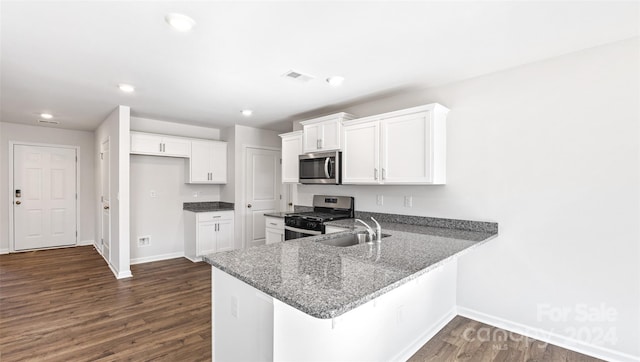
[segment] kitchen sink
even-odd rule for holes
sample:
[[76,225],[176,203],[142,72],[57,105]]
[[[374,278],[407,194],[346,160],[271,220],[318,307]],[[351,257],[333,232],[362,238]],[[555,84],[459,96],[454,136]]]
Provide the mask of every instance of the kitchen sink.
[[[346,247],[360,244],[364,243],[368,241],[368,233],[354,233],[356,234],[351,234],[333,238],[319,241],[317,242],[327,245],[341,247]],[[383,233],[382,238],[388,237],[392,235]]]

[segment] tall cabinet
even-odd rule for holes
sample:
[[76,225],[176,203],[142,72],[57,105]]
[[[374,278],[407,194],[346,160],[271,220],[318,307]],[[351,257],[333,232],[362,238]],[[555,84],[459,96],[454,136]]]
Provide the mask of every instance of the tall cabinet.
[[342,177],[343,184],[404,184],[408,185],[433,184],[446,184],[446,117],[448,109],[438,103],[422,106],[344,122]]

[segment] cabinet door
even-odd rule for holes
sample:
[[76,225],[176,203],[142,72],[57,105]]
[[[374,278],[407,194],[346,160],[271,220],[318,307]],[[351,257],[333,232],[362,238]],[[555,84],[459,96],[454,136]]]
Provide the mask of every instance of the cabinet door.
[[379,121],[344,126],[344,146],[342,150],[342,180],[343,184],[378,184],[380,179],[379,160],[379,146],[380,140]]
[[161,136],[160,136],[131,132],[130,153],[138,153],[145,154],[162,155],[162,145],[161,147],[162,140]]
[[216,243],[216,252],[226,251],[234,249],[234,224],[233,219],[222,219],[217,222]]
[[265,242],[267,245],[284,241],[284,231],[279,229],[266,228],[266,234],[265,232],[266,237],[266,241]]
[[299,156],[302,151],[302,134],[297,135],[282,137],[282,183],[295,183],[299,182]]
[[384,184],[423,184],[432,182],[431,129],[428,114],[423,112],[386,119],[381,122],[381,179]]
[[341,122],[337,121],[328,121],[321,124],[322,128],[321,135],[321,139],[319,147],[322,151],[337,150],[341,149],[341,140],[342,126]]
[[190,157],[191,153],[191,141],[186,139],[162,136],[163,150],[163,155],[169,156],[180,157]]
[[211,173],[211,177],[210,182],[217,184],[227,184],[227,142],[212,142],[212,150],[211,167],[210,165]]
[[196,243],[197,243],[197,256],[209,254],[216,252],[216,228],[217,222],[209,221],[204,222],[200,221],[202,222],[198,222],[198,231]]
[[320,124],[315,124],[311,125],[304,125],[303,146],[303,152],[307,153],[317,151],[319,143],[318,142],[321,137],[322,128]]
[[196,141],[192,141],[192,146],[190,162],[190,176],[189,183],[206,183],[210,182],[211,174],[211,166],[213,155],[213,147],[212,142],[202,141]]

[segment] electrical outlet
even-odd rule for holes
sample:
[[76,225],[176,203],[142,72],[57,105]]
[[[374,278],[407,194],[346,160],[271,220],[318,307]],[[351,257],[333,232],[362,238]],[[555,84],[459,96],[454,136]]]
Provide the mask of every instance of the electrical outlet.
[[152,198],[156,198],[157,196],[157,192],[155,190],[151,190],[150,193],[150,197]]
[[383,204],[383,195],[377,195],[376,203],[378,206],[382,206]]
[[193,198],[194,197],[195,198],[199,197],[199,192],[195,191],[192,193]]
[[140,236],[142,237],[138,237],[138,247],[145,247],[150,245],[150,236]]
[[413,206],[412,203],[412,196],[405,196],[404,199],[404,206],[410,208]]

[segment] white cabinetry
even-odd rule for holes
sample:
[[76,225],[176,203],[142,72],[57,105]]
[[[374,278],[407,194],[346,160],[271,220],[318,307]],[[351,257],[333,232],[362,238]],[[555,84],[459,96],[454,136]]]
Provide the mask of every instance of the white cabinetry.
[[191,156],[189,162],[189,167],[187,171],[187,183],[222,184],[227,182],[227,142],[200,140],[191,140]]
[[446,117],[448,109],[438,104],[428,105],[359,119],[344,123],[344,127],[342,184],[444,184],[446,180]]
[[339,150],[341,147],[342,123],[344,121],[353,119],[356,117],[347,113],[342,112],[323,117],[300,122],[303,127],[303,152],[306,153],[322,151]]
[[194,262],[202,260],[200,256],[213,253],[230,250],[234,249],[234,220],[233,211],[201,212],[197,213],[189,211],[185,211],[185,257]]
[[266,216],[265,221],[266,233],[265,231],[266,239],[266,244],[271,244],[284,241],[284,219],[277,217]]
[[163,135],[135,132],[131,132],[130,153],[137,154],[153,155],[188,158],[191,154],[191,140],[184,138]]
[[301,131],[289,132],[291,133],[280,134],[282,141],[282,165],[281,169],[282,173],[282,183],[299,183],[299,160],[298,156],[302,153],[302,144],[303,132]]

